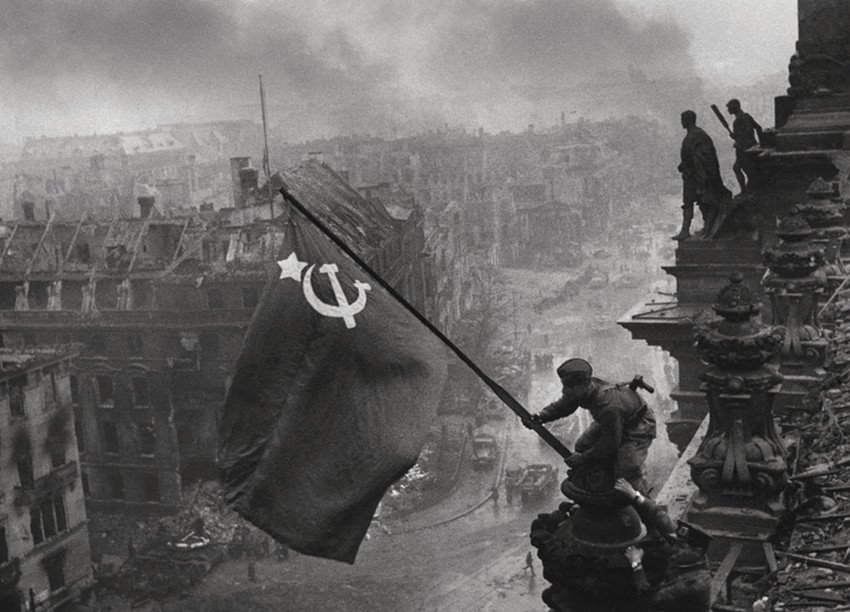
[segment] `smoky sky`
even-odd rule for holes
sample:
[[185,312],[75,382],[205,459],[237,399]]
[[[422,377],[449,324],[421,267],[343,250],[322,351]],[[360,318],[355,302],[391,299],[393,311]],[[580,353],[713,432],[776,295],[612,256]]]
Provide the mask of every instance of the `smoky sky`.
[[258,118],[257,75],[263,73],[273,123],[294,139],[340,133],[381,132],[392,127],[443,122],[493,128],[522,125],[542,107],[570,107],[570,91],[590,82],[605,84],[622,78],[632,68],[658,80],[694,74],[685,31],[672,22],[627,19],[610,0],[304,0],[4,0],[0,24],[0,106],[2,126],[23,136],[76,131],[110,131],[170,121],[216,119],[232,116]]

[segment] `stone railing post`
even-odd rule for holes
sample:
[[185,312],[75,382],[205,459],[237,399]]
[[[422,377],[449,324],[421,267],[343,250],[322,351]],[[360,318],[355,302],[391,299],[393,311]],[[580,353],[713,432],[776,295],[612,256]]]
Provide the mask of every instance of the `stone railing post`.
[[822,249],[809,241],[815,233],[800,214],[781,218],[776,234],[780,239],[779,245],[763,251],[763,259],[769,270],[763,281],[765,292],[770,298],[773,322],[784,335],[780,349],[780,372],[783,376],[783,385],[775,407],[778,412],[805,408],[803,401],[825,376],[823,366],[826,354],[827,342],[818,319],[818,304],[826,285],[824,270],[825,259]]
[[750,289],[744,285],[742,275],[736,273],[716,297],[713,309],[721,318],[698,327],[695,333],[698,352],[710,365],[701,377],[709,406],[709,424],[707,433],[694,457],[689,460],[692,478],[699,489],[688,510],[688,519],[719,536],[731,532],[765,535],[774,529],[783,507],[781,495],[787,481],[786,453],[773,420],[773,400],[782,377],[770,361],[779,349],[782,339],[778,329],[764,325],[756,316],[761,306]]
[[844,214],[847,207],[839,195],[837,183],[830,183],[819,177],[807,189],[808,201],[795,205],[792,212],[801,216],[813,230],[810,242],[822,251],[825,259],[822,270],[827,280],[827,291],[825,297],[828,298],[838,287],[846,276],[848,271],[841,258],[842,245],[848,234],[848,230],[844,224]]

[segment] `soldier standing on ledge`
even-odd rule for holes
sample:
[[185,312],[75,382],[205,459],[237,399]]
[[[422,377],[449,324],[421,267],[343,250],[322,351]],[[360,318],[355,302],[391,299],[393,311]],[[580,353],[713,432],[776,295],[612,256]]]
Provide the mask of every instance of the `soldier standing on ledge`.
[[732,124],[732,129],[730,134],[734,141],[735,159],[733,170],[741,190],[741,194],[746,193],[754,175],[754,165],[752,159],[745,154],[747,150],[761,143],[763,135],[762,127],[747,113],[742,110],[740,101],[736,99],[730,99],[726,106],[728,112],[735,117]]
[[[592,366],[585,359],[575,358],[564,362],[557,370],[563,386],[562,396],[536,414],[531,415],[530,420],[545,423],[571,415],[581,406],[591,413],[594,422],[584,431],[576,442],[575,453],[566,460],[567,465],[574,468],[586,463],[614,459],[614,476],[624,478],[638,490],[647,493],[648,488],[643,469],[650,445],[656,434],[656,425],[653,413],[641,396],[626,383],[613,385],[592,376]],[[530,422],[524,422],[527,428],[532,426]]]
[[681,113],[681,126],[688,131],[682,142],[680,154],[681,160],[678,168],[683,180],[683,223],[680,232],[671,238],[678,241],[690,238],[690,227],[694,214],[694,203],[699,206],[703,218],[704,232],[708,233],[715,218],[721,199],[731,198],[731,193],[724,185],[720,173],[718,157],[712,140],[708,134],[696,125],[696,113],[690,109]]

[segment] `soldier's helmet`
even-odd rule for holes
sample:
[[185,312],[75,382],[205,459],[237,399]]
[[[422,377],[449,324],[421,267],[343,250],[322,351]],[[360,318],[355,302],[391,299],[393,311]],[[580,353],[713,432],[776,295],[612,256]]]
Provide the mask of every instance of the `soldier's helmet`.
[[592,376],[593,371],[591,365],[586,360],[579,358],[572,358],[562,363],[557,369],[557,373],[559,377],[564,385],[579,385],[590,381]]

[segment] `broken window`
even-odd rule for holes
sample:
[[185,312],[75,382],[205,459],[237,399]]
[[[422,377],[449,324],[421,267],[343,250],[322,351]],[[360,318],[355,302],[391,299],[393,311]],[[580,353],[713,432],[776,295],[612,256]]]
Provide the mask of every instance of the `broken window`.
[[78,281],[63,281],[62,294],[62,304],[63,310],[73,310],[78,311],[82,308],[83,296],[83,283]]
[[219,335],[214,332],[202,332],[200,335],[200,343],[203,359],[213,359],[219,357],[220,348]]
[[95,334],[91,336],[89,344],[92,352],[97,355],[104,355],[106,352],[106,344],[105,340],[103,336],[99,334]]
[[152,427],[148,425],[139,426],[139,438],[140,452],[141,454],[150,456],[154,455],[155,449],[155,438]]
[[95,302],[98,309],[105,310],[115,310],[118,306],[118,282],[111,279],[99,279],[95,288]]
[[133,356],[142,356],[143,350],[143,344],[142,335],[134,334],[127,337],[127,341],[129,353]]
[[161,496],[158,476],[155,474],[145,474],[141,476],[142,490],[144,501],[151,502],[161,502]]
[[23,488],[28,488],[33,486],[35,481],[34,476],[33,467],[32,448],[29,439],[25,437],[20,437],[15,442],[15,458],[20,484]]
[[42,281],[31,281],[28,293],[30,308],[34,310],[43,310],[47,308],[48,294],[48,289],[49,283]]
[[149,385],[147,377],[134,377],[131,382],[132,382],[133,405],[137,408],[148,408],[150,405],[150,400]]
[[30,510],[30,527],[34,545],[37,545],[44,541],[44,535],[42,530],[41,515],[40,508],[36,507],[32,507]]
[[51,467],[55,469],[65,464],[66,462],[66,451],[64,441],[63,441],[55,437],[53,437],[48,440],[49,450],[51,461]]
[[98,404],[102,407],[112,407],[114,404],[114,396],[113,381],[111,376],[101,375],[96,377],[96,381],[98,397]]
[[112,472],[107,475],[107,479],[110,487],[110,495],[113,500],[122,500],[125,498],[124,487],[124,481],[122,475],[116,472]]
[[15,287],[15,283],[5,282],[0,284],[0,309],[5,310],[14,310],[16,298]]
[[48,497],[42,501],[40,506],[43,532],[45,539],[55,536],[57,533],[55,518],[55,511],[52,498]]
[[60,533],[68,529],[67,517],[64,502],[64,498],[61,492],[53,496],[53,505],[55,513],[56,524],[57,532]]
[[71,393],[72,403],[75,406],[79,404],[79,383],[77,375],[70,375],[69,380]]
[[14,417],[25,417],[24,391],[26,384],[26,376],[20,376],[10,380],[9,386],[10,406],[11,415]]
[[224,302],[222,293],[219,288],[211,288],[207,290],[208,306],[209,309],[224,309]]
[[78,450],[81,454],[85,452],[85,438],[84,433],[80,419],[75,419],[74,422],[75,432],[77,443]]
[[254,309],[258,304],[258,291],[257,287],[242,287],[242,303],[244,308],[249,308]]
[[9,561],[9,552],[6,534],[6,528],[5,524],[0,524],[0,565],[1,565]]
[[110,453],[119,453],[119,440],[116,422],[104,421],[102,424],[104,447],[105,452]]
[[80,263],[89,264],[91,259],[90,247],[88,243],[83,242],[76,245],[76,257]]
[[45,370],[44,375],[42,378],[42,385],[44,396],[45,407],[48,407],[56,403],[57,399],[57,385],[55,369]]
[[64,563],[65,555],[63,550],[63,552],[44,559],[42,563],[48,578],[49,587],[51,592],[59,590],[65,587],[66,583],[64,569]]

